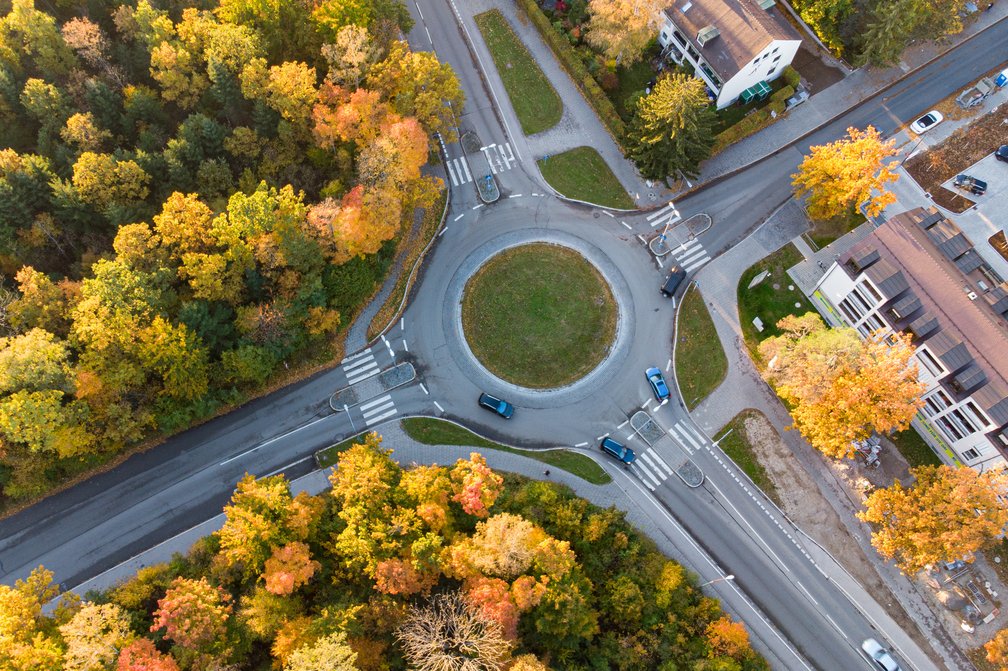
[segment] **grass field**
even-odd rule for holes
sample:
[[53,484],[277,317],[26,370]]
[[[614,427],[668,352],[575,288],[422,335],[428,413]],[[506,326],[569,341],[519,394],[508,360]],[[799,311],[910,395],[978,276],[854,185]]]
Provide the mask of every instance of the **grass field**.
[[339,455],[354,444],[362,441],[362,436],[358,436],[325,448],[316,452],[316,458],[318,465],[322,468],[326,468],[335,466],[339,459]]
[[495,9],[475,16],[475,20],[493,59],[524,133],[530,135],[544,131],[556,125],[562,116],[563,106],[561,99],[526,48],[521,42],[499,10]]
[[[790,314],[802,314],[816,311],[799,288],[789,289],[793,283],[785,271],[802,259],[801,253],[791,243],[753,265],[742,274],[737,288],[740,321],[746,345],[754,361],[759,362],[758,345],[761,340],[781,334],[776,325],[781,318]],[[748,288],[749,283],[763,270],[768,270],[770,274],[752,289]],[[758,331],[752,321],[757,316],[762,320],[764,328],[762,332]]]
[[594,148],[583,146],[538,161],[538,165],[545,180],[560,193],[567,197],[617,209],[633,209],[636,205],[604,160]]
[[606,355],[614,337],[617,311],[611,291],[599,272],[577,252],[557,245],[538,243],[509,249],[492,258],[469,280],[463,296],[462,321],[467,341],[477,359],[494,374],[513,383],[532,388],[554,388],[574,382],[592,370]]
[[735,416],[716,436],[716,440],[722,440],[719,444],[722,450],[752,479],[754,483],[776,503],[780,504],[780,500],[773,483],[758,460],[745,430],[745,422],[748,417],[760,415],[758,411],[751,409],[746,409]]
[[424,444],[469,446],[496,450],[518,454],[566,471],[594,484],[605,484],[611,482],[611,477],[595,462],[585,455],[562,449],[541,451],[521,450],[487,440],[453,423],[431,418],[408,418],[401,421],[404,431],[415,440]]
[[824,247],[866,221],[864,217],[857,209],[852,208],[845,213],[821,222],[813,222],[813,226],[808,235],[819,249]]
[[679,309],[675,361],[676,377],[688,409],[692,410],[723,381],[727,372],[727,359],[717,334],[709,312],[698,289],[693,284],[685,293]]
[[889,438],[907,461],[911,467],[926,465],[940,466],[942,461],[913,427],[892,435]]

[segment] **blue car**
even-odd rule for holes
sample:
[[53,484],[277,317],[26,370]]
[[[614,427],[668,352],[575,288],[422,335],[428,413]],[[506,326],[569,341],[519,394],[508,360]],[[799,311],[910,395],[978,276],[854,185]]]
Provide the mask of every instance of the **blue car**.
[[499,399],[486,393],[482,393],[479,398],[478,402],[480,406],[495,413],[505,419],[509,419],[513,416],[514,408],[511,404],[501,399]]
[[610,438],[604,438],[600,445],[601,450],[606,453],[624,463],[629,465],[635,461],[636,456],[633,450]]
[[670,394],[667,386],[661,372],[658,368],[649,368],[646,372],[646,376],[651,387],[655,395],[659,402],[663,401],[669,398]]

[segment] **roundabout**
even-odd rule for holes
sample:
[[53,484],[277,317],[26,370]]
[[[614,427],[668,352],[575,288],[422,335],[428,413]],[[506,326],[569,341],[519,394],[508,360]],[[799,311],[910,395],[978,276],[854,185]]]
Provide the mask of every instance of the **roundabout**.
[[515,385],[536,389],[552,389],[572,384],[592,370],[607,356],[615,336],[618,314],[615,299],[603,275],[576,250],[553,243],[531,243],[510,248],[490,258],[467,281],[463,295],[461,319],[467,345],[478,361],[492,374]]

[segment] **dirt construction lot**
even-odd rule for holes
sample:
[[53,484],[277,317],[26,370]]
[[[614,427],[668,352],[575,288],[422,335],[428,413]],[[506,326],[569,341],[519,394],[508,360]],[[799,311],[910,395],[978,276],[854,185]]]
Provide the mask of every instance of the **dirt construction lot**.
[[973,206],[972,201],[941,186],[945,182],[997,149],[1000,145],[1008,143],[1008,104],[1003,104],[991,112],[979,118],[970,125],[957,130],[940,144],[907,160],[904,166],[908,172],[923,189],[931,194],[935,203],[953,212],[961,213]]

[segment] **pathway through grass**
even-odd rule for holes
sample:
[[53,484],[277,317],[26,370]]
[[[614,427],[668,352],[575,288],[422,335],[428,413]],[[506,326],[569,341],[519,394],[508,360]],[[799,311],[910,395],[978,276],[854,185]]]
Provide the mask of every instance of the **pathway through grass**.
[[592,147],[583,146],[539,160],[538,165],[544,178],[553,188],[566,197],[616,209],[633,209],[636,205],[599,153]]
[[524,133],[530,135],[544,131],[556,125],[562,116],[563,106],[561,99],[527,49],[521,42],[499,10],[495,9],[475,16],[475,20],[494,61]]

